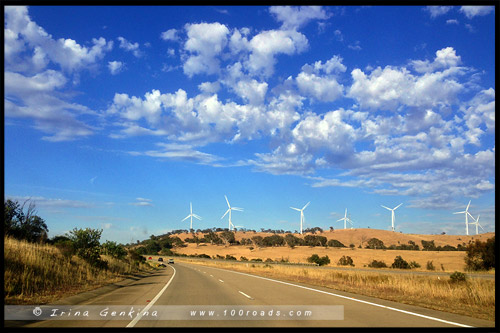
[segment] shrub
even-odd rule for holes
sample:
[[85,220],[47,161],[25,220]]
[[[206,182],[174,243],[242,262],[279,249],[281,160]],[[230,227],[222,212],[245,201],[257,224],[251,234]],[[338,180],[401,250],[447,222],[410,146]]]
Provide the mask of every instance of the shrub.
[[391,268],[408,269],[410,269],[411,268],[407,261],[404,260],[401,256],[397,256],[394,261],[392,265],[391,264]]
[[428,261],[426,266],[427,270],[433,270],[431,271],[435,270],[435,268],[433,264],[433,261]]
[[461,272],[456,271],[450,275],[450,282],[452,283],[456,283],[465,282],[466,280],[466,276],[465,274]]
[[495,237],[493,237],[484,242],[477,240],[474,243],[470,243],[467,247],[465,260],[466,264],[466,270],[488,270],[495,267]]
[[333,239],[332,239],[327,242],[327,246],[332,247],[341,247],[345,248],[346,246],[342,243],[340,241]]
[[421,266],[420,264],[415,261],[411,261],[409,264],[411,269],[416,268],[420,268]]
[[311,263],[315,263],[319,265],[319,266],[328,265],[330,262],[330,260],[328,256],[320,257],[316,254],[313,254],[311,257],[307,258],[307,261]]
[[386,268],[387,266],[385,262],[384,261],[380,261],[374,260],[368,265],[368,267],[377,268]]
[[350,265],[348,266],[355,266],[351,257],[349,256],[343,256],[339,259],[338,264],[344,266]]

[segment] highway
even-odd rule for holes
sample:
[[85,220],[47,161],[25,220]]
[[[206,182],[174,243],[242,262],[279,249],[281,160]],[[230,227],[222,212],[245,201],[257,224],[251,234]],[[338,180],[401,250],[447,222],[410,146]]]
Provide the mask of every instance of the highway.
[[[96,320],[57,320],[5,322],[6,326],[45,327],[205,327],[387,327],[494,327],[494,322],[392,302],[315,286],[276,280],[212,267],[185,263],[176,263],[138,279],[129,281],[115,288],[104,288],[86,297],[78,296],[59,301],[59,306],[66,304],[78,304],[83,308],[88,305],[91,309],[118,306],[134,306],[134,311],[141,309],[149,313],[158,308],[160,316],[126,316],[119,317],[102,316]],[[319,318],[304,316],[307,312],[319,314]],[[209,310],[213,315],[206,321]],[[172,315],[178,312],[180,317]]]

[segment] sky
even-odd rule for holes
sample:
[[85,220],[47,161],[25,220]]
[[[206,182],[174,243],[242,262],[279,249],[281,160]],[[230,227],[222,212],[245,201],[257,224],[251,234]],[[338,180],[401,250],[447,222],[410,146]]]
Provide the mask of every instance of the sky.
[[[189,228],[190,203],[201,220],[193,219],[193,229],[228,228],[227,202],[244,210],[232,212],[232,223],[240,229],[300,231],[300,213],[289,207],[302,208],[306,203],[304,228],[343,229],[346,210],[356,228],[391,229],[391,212],[381,206],[395,208],[395,232],[465,235],[465,214],[453,214],[467,208],[486,232],[495,231],[495,6],[336,6],[316,7],[296,6],[26,6],[4,5],[4,197],[22,202],[31,199],[48,226],[50,238],[77,228],[103,229],[101,240],[130,243],[174,230]],[[475,226],[469,224],[469,234],[476,234]]]

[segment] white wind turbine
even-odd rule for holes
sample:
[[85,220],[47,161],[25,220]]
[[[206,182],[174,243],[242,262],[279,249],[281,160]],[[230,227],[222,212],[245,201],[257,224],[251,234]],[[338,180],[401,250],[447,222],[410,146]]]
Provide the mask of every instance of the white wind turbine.
[[471,216],[473,218],[471,214],[470,214],[468,210],[471,202],[471,200],[470,200],[467,206],[465,211],[458,212],[452,213],[455,214],[460,214],[464,213],[465,215],[466,233],[466,235],[469,235],[468,228],[468,216]]
[[478,225],[484,232],[484,228],[479,224],[479,219],[480,215],[478,215],[477,219],[475,219],[472,217],[473,218],[475,222],[469,224],[475,224],[476,226],[476,236],[478,233]]
[[190,217],[191,218],[190,221],[190,230],[194,229],[193,228],[192,226],[193,218],[194,217],[199,220],[203,219],[199,216],[195,214],[193,214],[192,207],[192,203],[190,203],[190,214],[181,221],[183,221]]
[[302,234],[304,219],[304,214],[303,212],[310,203],[309,201],[302,209],[299,209],[294,207],[290,207],[290,208],[300,212],[300,234]]
[[228,212],[229,212],[229,230],[231,230],[231,225],[234,229],[235,227],[233,223],[232,224],[231,215],[231,211],[234,210],[239,211],[243,211],[243,209],[241,208],[235,207],[231,207],[228,200],[226,194],[225,197],[228,206],[228,210],[225,213],[221,218],[222,219],[225,217]]
[[382,205],[381,206],[386,209],[391,211],[392,212],[391,217],[392,227],[392,231],[394,231],[395,214],[394,211],[402,205],[402,203],[400,204],[394,208],[392,208],[392,209]]
[[347,207],[345,211],[345,216],[342,218],[336,221],[342,221],[343,219],[344,223],[344,229],[346,229],[346,222],[349,222],[351,224],[351,228],[352,230],[353,222],[348,216],[347,218]]

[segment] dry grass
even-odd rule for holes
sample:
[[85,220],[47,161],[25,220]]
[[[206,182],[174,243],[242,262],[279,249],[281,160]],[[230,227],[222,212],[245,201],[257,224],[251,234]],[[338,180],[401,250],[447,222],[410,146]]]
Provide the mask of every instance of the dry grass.
[[129,262],[119,260],[106,256],[102,256],[108,263],[108,270],[96,269],[83,260],[75,256],[67,259],[56,247],[43,244],[35,244],[17,240],[9,237],[4,237],[4,298],[5,304],[44,304],[62,297],[97,288],[106,284],[119,281],[129,274],[137,272],[140,268]]
[[404,303],[494,321],[495,317],[495,281],[490,279],[469,279],[465,282],[459,283],[453,283],[447,278],[406,274],[385,274],[380,272],[336,271],[312,267],[303,267],[280,265],[271,265],[248,263],[237,263],[190,259],[184,258],[180,260],[198,264],[212,266],[244,272],[267,277],[321,286],[330,288]]
[[374,260],[383,261],[389,266],[393,263],[396,256],[400,256],[408,262],[413,261],[417,262],[421,267],[415,270],[426,270],[427,261],[432,261],[436,270],[449,272],[458,271],[463,271],[465,264],[464,260],[465,256],[465,251],[415,251],[393,250],[385,250],[338,248],[312,247],[300,246],[293,249],[286,246],[278,247],[267,247],[251,250],[249,246],[229,246],[205,245],[187,244],[189,246],[175,249],[175,253],[188,255],[201,254],[206,254],[212,257],[230,255],[234,257],[238,260],[243,256],[249,260],[254,259],[261,259],[264,261],[269,258],[274,261],[286,261],[294,263],[306,263],[308,258],[313,254],[317,254],[321,257],[328,255],[331,261],[330,266],[336,266],[339,259],[343,256],[350,256],[353,260],[355,267],[363,267],[367,266]]

